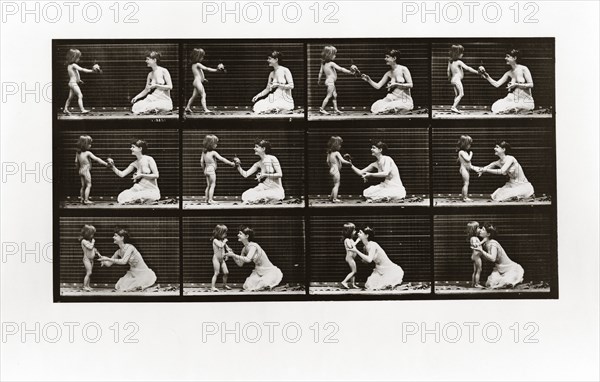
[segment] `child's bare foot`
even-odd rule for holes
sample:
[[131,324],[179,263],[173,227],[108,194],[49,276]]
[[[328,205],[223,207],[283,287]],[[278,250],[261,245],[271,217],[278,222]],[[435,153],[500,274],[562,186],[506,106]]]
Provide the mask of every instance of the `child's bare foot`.
[[211,291],[216,292],[220,291],[215,287],[211,287]]
[[92,290],[92,288],[88,286],[85,286],[84,285],[83,290],[87,292],[91,292]]
[[450,111],[451,111],[458,114],[462,114],[461,110],[460,112],[456,107],[451,107]]
[[355,284],[352,284],[352,288],[355,289],[360,289],[360,287]]
[[213,200],[209,200],[208,199],[207,204],[212,205],[218,205],[221,203],[216,202]]
[[71,113],[68,109],[64,108],[66,109],[63,109],[63,113],[67,115],[71,115]]
[[334,113],[338,115],[344,114],[343,112],[337,109],[334,109]]
[[342,200],[338,198],[334,198],[336,199],[331,199],[329,200],[333,203],[338,203],[342,202]]
[[476,284],[472,287],[477,288],[485,289],[485,287],[479,284]]
[[326,109],[320,108],[319,110],[319,114],[320,113],[324,115],[329,115],[330,113],[325,110]]
[[186,107],[185,110],[184,108],[185,113],[190,114],[194,113],[193,112],[191,108]]
[[225,284],[224,283],[223,288],[227,290],[231,290],[231,286],[230,288],[229,286]]
[[207,109],[205,109],[204,112],[204,114],[214,114],[214,111]]
[[347,283],[347,282],[342,281],[341,284],[345,289],[349,289],[349,287]]
[[86,114],[90,113],[90,110],[82,109],[81,112],[81,114]]
[[85,199],[82,203],[87,205],[92,204],[94,204],[94,202],[93,202],[88,199],[86,201]]
[[462,201],[463,200],[465,202],[471,202],[474,200],[468,197],[463,197]]

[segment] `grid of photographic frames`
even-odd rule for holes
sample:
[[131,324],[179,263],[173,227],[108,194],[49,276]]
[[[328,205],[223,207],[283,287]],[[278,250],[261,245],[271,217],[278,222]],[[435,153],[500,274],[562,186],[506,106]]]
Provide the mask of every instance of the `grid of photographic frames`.
[[53,40],[53,126],[54,296],[54,301],[257,301],[558,298],[554,64],[554,38],[338,39],[136,40]]

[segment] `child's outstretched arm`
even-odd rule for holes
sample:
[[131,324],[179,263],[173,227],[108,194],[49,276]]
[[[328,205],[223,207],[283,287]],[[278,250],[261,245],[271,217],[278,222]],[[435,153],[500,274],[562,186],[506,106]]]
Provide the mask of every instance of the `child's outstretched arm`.
[[447,76],[448,80],[451,80],[452,79],[451,68],[451,63],[452,62],[448,61],[447,70]]
[[214,73],[220,71],[217,69],[211,68],[204,65],[200,63],[198,63],[198,64],[202,70],[204,70],[208,72]]
[[343,73],[352,75],[354,73],[351,70],[344,68],[340,66],[334,62],[331,62],[332,66],[337,70],[343,72]]
[[232,167],[236,165],[231,161],[223,157],[218,153],[216,151],[214,152],[215,158],[228,165]]
[[459,60],[459,65],[465,70],[469,71],[470,73],[478,75],[479,73],[478,71],[465,64],[464,62],[460,61]]
[[94,70],[90,69],[84,68],[75,63],[73,63],[73,68],[77,70],[78,71],[86,73],[94,73]]
[[75,158],[75,167],[78,168],[79,168],[79,164],[78,153],[76,153]]
[[88,151],[88,154],[91,159],[102,165],[106,167],[109,167],[108,163],[101,159],[97,157],[91,152]]
[[338,152],[336,152],[335,155],[336,157],[342,164],[347,165],[352,165],[352,163],[343,158],[341,154]]

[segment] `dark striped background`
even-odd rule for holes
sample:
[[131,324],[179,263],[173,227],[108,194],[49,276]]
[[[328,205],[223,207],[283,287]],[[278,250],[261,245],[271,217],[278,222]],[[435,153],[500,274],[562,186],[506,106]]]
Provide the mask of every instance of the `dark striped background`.
[[[156,273],[158,284],[179,284],[179,226],[177,218],[154,217],[150,218],[98,217],[60,217],[60,283],[82,283],[85,275],[85,269],[82,261],[83,253],[78,238],[84,224],[92,224],[96,229],[95,239],[97,249],[103,256],[112,257],[118,246],[114,244],[112,239],[115,227],[124,227],[129,231],[133,244],[139,251],[148,267]],[[95,262],[91,279],[91,283],[106,283],[112,286],[127,272],[129,266],[114,265],[108,268],[100,267],[99,263]]]
[[[450,47],[454,44],[463,45],[464,50],[463,62],[476,70],[482,64],[493,79],[498,80],[510,69],[504,59],[507,52],[515,48],[520,51],[519,63],[529,68],[534,82],[533,95],[536,107],[548,107],[553,106],[554,82],[554,44],[552,39],[524,39],[495,41],[467,42],[458,40],[432,44],[432,105],[451,105],[454,98],[454,92],[447,76],[447,67]],[[490,106],[497,100],[506,96],[506,84],[495,88],[485,80],[476,75],[466,72],[463,82],[465,96],[461,101],[460,105]]]
[[[498,231],[497,240],[505,250],[509,258],[522,266],[525,271],[524,281],[550,281],[553,241],[553,220],[550,216],[542,214],[517,214],[505,215],[480,214],[469,216],[435,216],[434,223],[435,279],[441,281],[470,281],[473,269],[471,258],[472,253],[465,232],[468,221],[477,221],[482,225],[487,222],[493,223]],[[481,275],[481,283],[485,284],[486,279],[493,269],[493,263],[483,260],[483,269]]]
[[[301,217],[267,216],[250,216],[246,217],[236,216],[205,216],[201,217],[184,217],[183,221],[184,237],[183,247],[184,255],[184,283],[210,283],[213,274],[212,261],[213,252],[212,245],[212,235],[214,228],[217,224],[225,224],[228,228],[229,245],[236,254],[240,254],[243,247],[237,240],[238,227],[242,224],[249,225],[255,232],[255,242],[263,248],[270,261],[284,273],[282,284],[289,283],[304,283],[304,247],[303,222]],[[239,268],[231,259],[227,264],[230,273],[228,282],[235,283],[243,283],[253,270],[253,264],[249,263]],[[216,281],[220,284],[223,278],[219,277]]]
[[[185,81],[184,88],[186,105],[193,92],[193,75],[191,69],[190,55],[194,48],[201,48],[205,50],[206,55],[202,63],[209,68],[216,68],[221,61],[227,70],[227,74],[205,72],[205,76],[209,82],[204,85],[207,95],[207,103],[208,107],[237,106],[247,106],[252,107],[251,99],[266,87],[267,81],[272,68],[268,66],[267,57],[273,50],[281,51],[282,57],[279,63],[288,68],[291,72],[294,83],[292,94],[296,108],[303,106],[305,90],[305,68],[304,49],[302,43],[267,43],[252,41],[234,42],[226,41],[206,43],[201,41],[184,45],[184,59]],[[194,106],[200,106],[200,99],[196,98]]]
[[[141,139],[146,140],[149,148],[147,154],[154,158],[159,171],[158,183],[161,193],[161,198],[174,198],[179,196],[179,139],[177,130],[148,129],[143,131],[133,130],[91,130],[61,131],[59,145],[61,157],[59,171],[59,180],[62,199],[68,196],[78,198],[81,185],[79,174],[74,162],[78,139],[80,135],[90,135],[93,140],[91,152],[98,157],[106,161],[109,156],[115,161],[115,165],[121,170],[126,169],[129,164],[135,161],[135,156],[131,155],[130,146],[133,140]],[[119,193],[133,185],[132,180],[133,173],[123,178],[119,177],[110,170],[93,161],[92,168],[92,183],[91,196],[116,197]]]
[[[408,67],[412,78],[414,86],[411,92],[415,107],[429,107],[429,77],[430,73],[429,56],[429,42],[411,42],[400,40],[371,40],[367,42],[352,42],[348,39],[334,40],[316,44],[308,44],[308,59],[309,107],[319,109],[326,94],[326,88],[323,84],[325,80],[323,76],[321,87],[317,84],[321,61],[321,53],[325,45],[334,45],[338,52],[335,61],[338,65],[347,69],[354,63],[362,73],[367,74],[377,83],[390,68],[385,63],[384,58],[388,50],[395,49],[401,51],[396,63]],[[361,79],[339,72],[336,84],[339,107],[367,107],[370,111],[370,107],[376,100],[384,98],[387,94],[385,88],[376,90]],[[331,103],[327,106],[331,107]]]
[[[300,130],[291,130],[278,128],[266,129],[263,124],[263,128],[231,128],[227,130],[203,130],[195,131],[185,130],[183,134],[183,156],[184,196],[204,196],[204,190],[206,186],[206,180],[200,165],[202,150],[202,141],[207,134],[215,134],[219,139],[217,151],[220,155],[230,160],[236,155],[241,159],[243,169],[248,170],[259,158],[253,152],[255,139],[266,139],[270,141],[272,148],[271,154],[279,160],[283,174],[282,183],[287,197],[301,197],[304,193],[304,133]],[[215,190],[215,196],[240,196],[244,191],[257,185],[254,175],[244,179],[237,170],[219,161],[217,171],[217,182]]]
[[[372,128],[356,129],[351,130],[344,127],[336,129],[328,128],[309,131],[309,146],[308,150],[309,160],[308,176],[310,180],[309,189],[309,195],[323,194],[328,195],[331,191],[332,184],[326,160],[327,145],[329,138],[333,135],[340,135],[344,140],[340,154],[351,153],[355,166],[362,169],[376,160],[371,154],[371,140],[383,140],[389,147],[387,154],[393,158],[399,170],[401,178],[408,195],[418,195],[429,194],[429,163],[428,134],[427,129],[421,128],[385,129]],[[371,181],[367,184],[347,166],[343,166],[340,190],[340,194],[362,195],[362,191],[370,185],[377,184],[377,180]]]
[[[534,186],[536,197],[551,193],[555,179],[552,160],[554,143],[552,134],[548,128],[528,126],[521,122],[509,127],[497,127],[475,126],[467,128],[455,127],[442,127],[433,129],[434,192],[445,194],[451,193],[460,194],[463,183],[459,170],[457,159],[456,145],[461,135],[466,134],[472,137],[473,164],[477,166],[484,166],[499,159],[494,154],[494,146],[498,140],[507,140],[513,148],[509,154],[514,156],[521,165],[526,177]],[[469,193],[489,195],[505,184],[508,178],[504,176],[488,174],[477,177],[477,173],[471,172]]]
[[[58,99],[54,103],[62,108],[69,94],[69,79],[65,62],[66,52],[72,48],[80,50],[82,54],[79,65],[90,70],[95,62],[102,68],[103,74],[93,74],[80,73],[84,84],[80,85],[83,95],[83,100],[85,108],[94,107],[131,107],[131,99],[145,88],[147,76],[151,69],[146,66],[145,60],[147,51],[157,51],[161,53],[161,59],[158,65],[166,68],[169,72],[174,86],[170,93],[175,108],[178,104],[179,74],[179,56],[177,43],[163,44],[148,43],[131,44],[127,43],[97,44],[57,44],[54,66],[55,78],[59,81],[58,88]],[[71,100],[71,106],[77,107],[77,99]]]
[[[431,259],[430,246],[430,225],[428,216],[418,216],[407,215],[399,216],[358,217],[354,216],[312,216],[310,222],[310,241],[311,282],[331,282],[342,281],[351,270],[345,261],[345,251],[342,238],[342,230],[345,223],[351,221],[358,227],[362,224],[369,224],[375,231],[375,241],[384,249],[391,261],[401,266],[405,273],[404,281],[408,282],[431,281],[430,266]],[[363,283],[372,272],[374,264],[365,264],[356,256],[357,270],[356,281]],[[364,253],[364,247],[360,242],[357,248]]]

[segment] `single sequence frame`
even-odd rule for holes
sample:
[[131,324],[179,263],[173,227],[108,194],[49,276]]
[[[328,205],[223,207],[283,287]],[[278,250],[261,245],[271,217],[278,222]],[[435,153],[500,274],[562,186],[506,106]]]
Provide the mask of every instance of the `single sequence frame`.
[[308,102],[308,120],[337,120],[419,118],[427,119],[429,115],[429,78],[430,72],[429,43],[415,39],[408,40],[388,39],[366,40],[355,40],[342,39],[319,43],[313,42],[307,44]]
[[197,40],[183,43],[184,57],[184,118],[189,119],[304,119],[305,69],[304,47],[302,43],[267,41]]
[[176,42],[164,43],[158,41],[132,42],[127,41],[106,43],[83,41],[53,40],[53,93],[57,118],[62,121],[73,120],[92,120],[179,119],[178,93],[179,89],[179,47]]
[[551,126],[519,122],[510,125],[457,127],[453,126],[433,127],[433,180],[434,206],[445,207],[518,206],[528,205],[532,206],[551,205],[556,185],[553,157],[554,137]]
[[270,129],[263,123],[254,125],[245,123],[243,128],[216,129],[183,130],[183,209],[201,209],[298,208],[304,207],[304,134],[302,130],[278,129],[274,126]]
[[243,296],[270,295],[305,295],[304,277],[304,229],[302,216],[267,216],[263,215],[229,216],[203,215],[202,217],[183,217],[183,268],[184,296],[226,297],[243,298]]
[[58,279],[60,296],[128,297],[135,296],[180,296],[179,261],[179,223],[177,218],[151,217],[110,217],[86,216],[84,217],[61,217],[59,223],[59,232],[58,260],[53,265],[58,268]]
[[308,153],[309,203],[311,207],[323,208],[328,207],[371,207],[375,205],[396,206],[417,206],[426,207],[430,206],[429,175],[429,154],[427,129],[420,127],[398,129],[388,128],[377,128],[381,123],[361,121],[360,128],[349,129],[339,123],[322,128],[320,125],[310,129]]
[[59,191],[60,209],[179,209],[179,139],[177,130],[149,128],[144,130],[130,129],[108,129],[90,125],[86,130],[81,126],[73,130],[63,130],[59,132],[57,179],[56,189]]
[[311,216],[310,221],[310,231],[308,240],[310,268],[310,294],[329,295],[421,295],[431,293],[431,276],[430,223],[428,216],[408,215],[388,215],[380,216],[348,214],[340,216]]
[[551,215],[544,213],[514,213],[506,214],[438,215],[434,217],[434,252],[435,274],[435,293],[442,295],[456,294],[465,295],[481,295],[498,294],[509,295],[522,294],[547,295],[551,292],[556,293],[556,243],[554,231],[554,220]]
[[432,111],[434,119],[477,119],[552,118],[554,114],[554,39],[544,38],[533,39],[525,38],[522,39],[473,39],[436,41],[432,45]]

